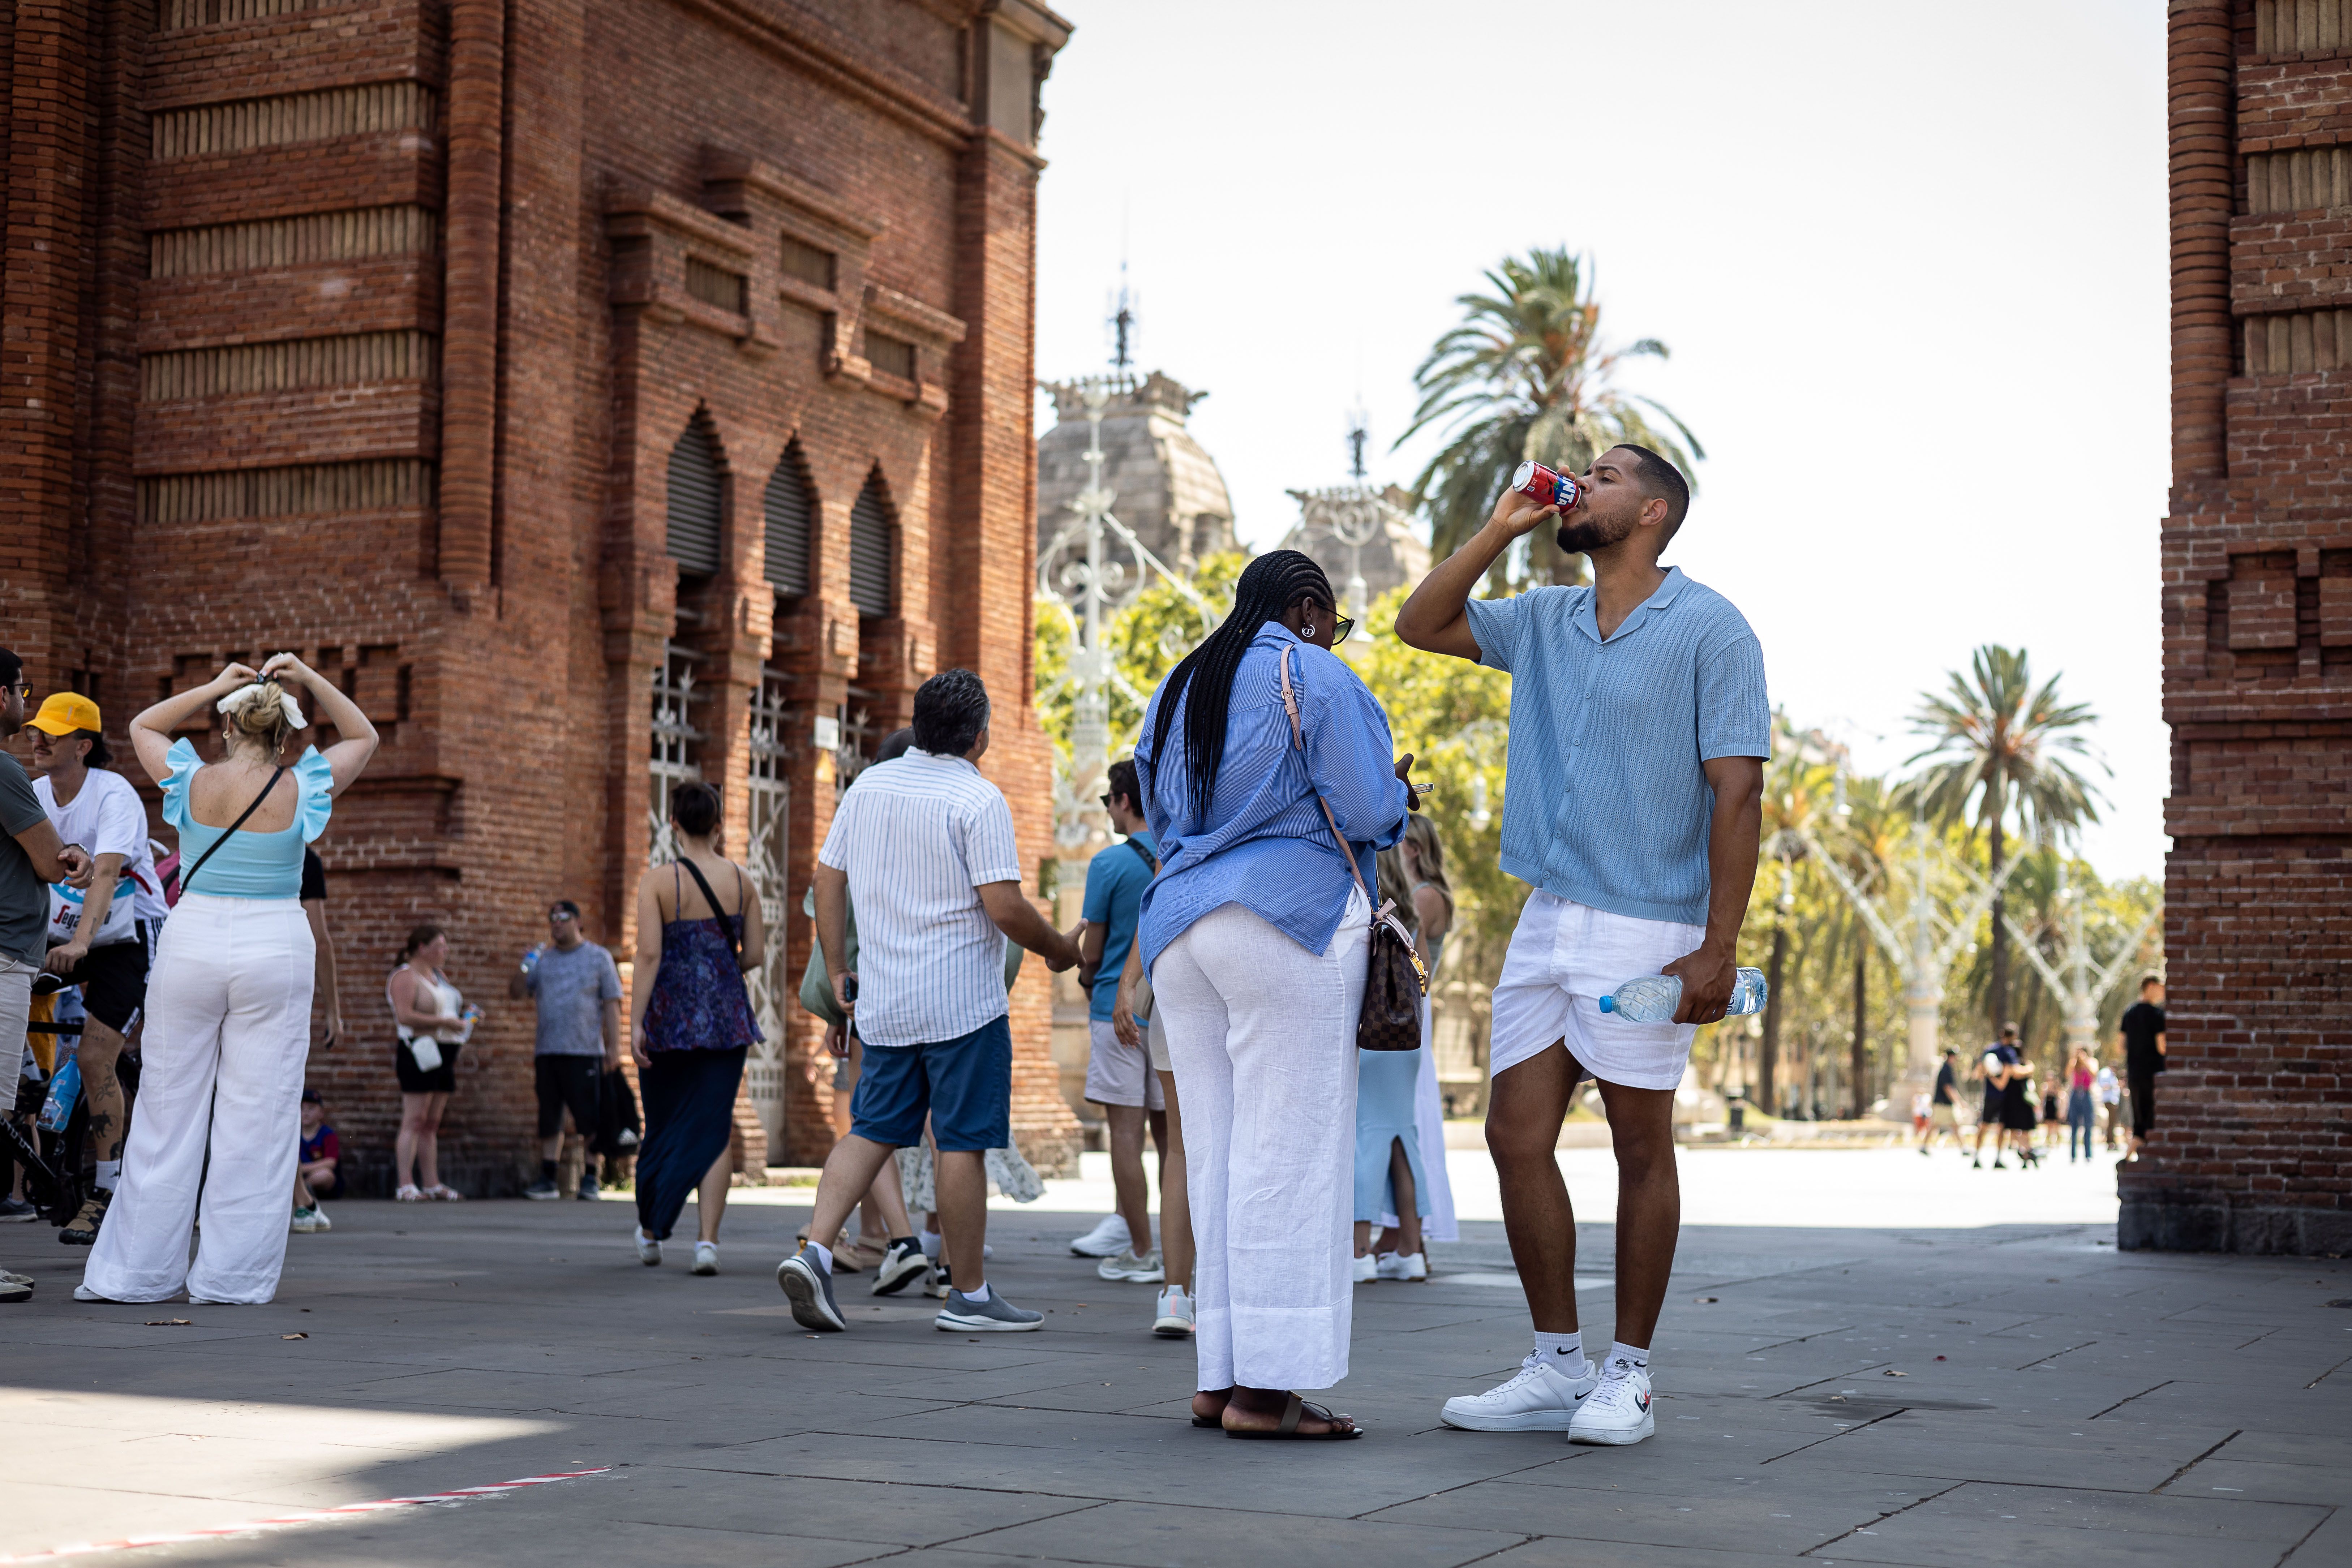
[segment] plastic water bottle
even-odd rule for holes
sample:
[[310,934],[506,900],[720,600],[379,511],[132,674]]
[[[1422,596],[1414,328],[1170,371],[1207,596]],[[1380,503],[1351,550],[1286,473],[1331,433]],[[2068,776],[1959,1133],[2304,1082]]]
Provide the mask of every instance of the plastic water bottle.
[[80,1090],[80,1077],[76,1060],[69,1057],[60,1064],[53,1076],[37,1124],[43,1130],[55,1132],[63,1131],[70,1118]]
[[[1640,1023],[1671,1022],[1681,1003],[1683,986],[1679,977],[1660,974],[1635,978],[1623,983],[1612,994],[1599,998],[1599,1009]],[[1766,1005],[1768,987],[1764,974],[1757,969],[1739,966],[1727,1016],[1744,1016],[1760,1012]]]

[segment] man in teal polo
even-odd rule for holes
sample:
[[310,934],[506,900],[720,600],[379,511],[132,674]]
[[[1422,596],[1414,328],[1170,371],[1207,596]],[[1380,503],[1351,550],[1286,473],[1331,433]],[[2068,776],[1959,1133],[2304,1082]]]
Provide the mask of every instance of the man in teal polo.
[[[1449,1400],[1442,1419],[1472,1430],[1566,1430],[1572,1441],[1626,1445],[1653,1435],[1649,1352],[1679,1233],[1679,1194],[1670,1118],[1696,1026],[1723,1018],[1735,984],[1735,946],[1755,872],[1770,719],[1760,647],[1740,613],[1723,596],[1657,562],[1688,510],[1688,485],[1672,463],[1643,447],[1623,444],[1600,454],[1570,512],[1507,491],[1478,534],[1427,577],[1399,613],[1395,631],[1406,644],[1510,671],[1514,680],[1500,866],[1532,887],[1493,997],[1487,1142],[1497,1166],[1507,1235],[1534,1321],[1535,1347],[1516,1376],[1486,1394]],[[1620,1173],[1615,1340],[1598,1370],[1584,1354],[1574,1299],[1574,1215],[1552,1151],[1580,1080],[1596,1079],[1607,1110]],[[1469,594],[1517,539],[1557,517],[1560,548],[1591,559],[1593,586],[1546,587],[1498,601]],[[1630,978],[1661,972],[1683,980],[1683,1001],[1672,1023],[1643,1024],[1599,1011],[1598,1001]]]

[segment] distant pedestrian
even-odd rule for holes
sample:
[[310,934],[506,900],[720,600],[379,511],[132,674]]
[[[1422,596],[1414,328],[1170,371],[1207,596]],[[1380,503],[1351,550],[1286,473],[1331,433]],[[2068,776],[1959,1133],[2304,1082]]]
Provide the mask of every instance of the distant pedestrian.
[[2004,1026],[1996,1042],[1987,1048],[1980,1058],[1979,1068],[1984,1086],[1981,1109],[1975,1139],[1972,1165],[1982,1169],[1981,1152],[1988,1135],[1993,1138],[1995,1152],[1994,1170],[2007,1170],[2002,1156],[2010,1136],[2006,1121],[2013,1083],[2022,1095],[2021,1056],[2016,1045],[2017,1031],[2014,1026]]
[[2164,984],[2158,974],[2146,974],[2139,985],[2139,1001],[2123,1014],[2119,1026],[2130,1100],[2131,1134],[2126,1159],[2138,1160],[2156,1121],[2155,1077],[2167,1069],[2167,1043]]
[[2098,1068],[2095,1079],[2095,1092],[2101,1110],[2105,1150],[2116,1152],[2119,1146],[2122,1088],[2119,1078],[2111,1065],[2102,1062]]
[[745,869],[719,852],[721,798],[709,784],[691,782],[674,790],[669,811],[678,852],[671,866],[648,870],[640,880],[631,1047],[639,1067],[646,1131],[636,1161],[637,1254],[642,1264],[656,1266],[688,1194],[698,1193],[698,1235],[691,1272],[703,1277],[719,1273],[718,1239],[730,1183],[734,1108],[750,1047],[765,1037],[753,1014],[742,975],[764,963],[767,938],[761,902]]
[[608,950],[584,938],[579,904],[568,899],[556,900],[548,910],[549,941],[525,952],[509,984],[509,999],[531,998],[536,1004],[534,1076],[541,1158],[540,1178],[524,1191],[527,1199],[558,1199],[557,1176],[567,1110],[583,1146],[583,1171],[575,1196],[593,1202],[598,1193],[594,1143],[601,1127],[600,1091],[605,1073],[622,1068],[621,987],[616,966]]
[[1131,757],[1110,764],[1103,803],[1121,842],[1102,847],[1088,862],[1082,911],[1080,984],[1088,991],[1090,1047],[1085,1094],[1105,1112],[1116,1210],[1128,1240],[1100,1263],[1097,1273],[1105,1279],[1158,1283],[1164,1278],[1161,1258],[1152,1243],[1142,1150],[1147,1130],[1163,1162],[1170,1139],[1164,1098],[1146,1055],[1121,1043],[1113,1026],[1114,1006],[1128,952],[1135,939],[1143,895],[1157,872],[1156,843],[1145,822]]
[[[1034,1331],[1044,1314],[1015,1308],[986,1281],[987,1150],[1009,1145],[1012,1052],[1003,950],[1007,937],[1042,956],[1056,973],[1078,964],[1076,933],[1056,932],[1027,899],[1009,803],[975,766],[990,744],[990,706],[985,686],[968,669],[935,674],[915,693],[913,746],[899,759],[866,768],[838,803],[815,872],[817,925],[839,1009],[854,1020],[866,1059],[852,1107],[853,1130],[831,1150],[817,1188],[807,1243],[779,1266],[777,1279],[802,1327],[826,1332],[847,1328],[835,1297],[832,1252],[844,1225],[896,1151],[919,1143],[928,1120],[936,1151],[936,1197],[952,1284],[935,1326],[961,1332]],[[862,937],[856,971],[847,967],[845,916],[854,902]],[[891,1237],[891,1254],[916,1239]]]
[[1346,632],[1324,572],[1299,552],[1277,551],[1254,559],[1238,580],[1234,612],[1160,684],[1147,710],[1135,758],[1147,816],[1161,848],[1162,870],[1145,896],[1140,941],[1183,1096],[1197,1298],[1195,1420],[1246,1437],[1355,1438],[1362,1430],[1349,1417],[1304,1402],[1296,1389],[1329,1387],[1347,1375],[1352,1306],[1350,1226],[1359,1022],[1367,973],[1375,853],[1401,838],[1411,805],[1410,757],[1392,762],[1388,716],[1359,676],[1329,649]]
[[2066,1113],[2070,1165],[2076,1160],[2078,1144],[2080,1158],[2087,1162],[2094,1157],[2093,1140],[2096,1119],[2096,1087],[2097,1070],[2095,1058],[2087,1047],[2077,1046],[2072,1053],[2068,1071],[2068,1094]]
[[457,1201],[463,1195],[442,1181],[437,1163],[437,1133],[447,1103],[457,1089],[457,1061],[480,1013],[468,1005],[445,970],[448,951],[447,936],[439,925],[425,921],[410,930],[397,965],[386,980],[386,998],[394,1013],[396,1038],[394,1048],[395,1077],[402,1097],[401,1122],[395,1139],[395,1198],[400,1201]]
[[1927,1126],[1921,1136],[1920,1152],[1927,1155],[1939,1133],[1948,1133],[1956,1146],[1960,1142],[1956,1104],[1955,1051],[1948,1047],[1940,1050],[1938,1066],[1928,1099]]
[[[162,789],[163,820],[178,830],[185,863],[179,899],[160,937],[147,992],[138,1108],[127,1138],[118,1197],[93,1248],[77,1299],[159,1302],[186,1289],[191,1302],[263,1303],[274,1298],[289,1232],[288,1202],[299,1153],[299,1097],[309,1052],[315,973],[312,934],[299,900],[303,847],[326,829],[333,802],[363,771],[378,745],[374,727],[347,694],[290,654],[278,654],[257,671],[233,662],[208,686],[163,700],[131,721],[130,735],[142,766]],[[282,753],[306,722],[289,686],[304,687],[341,738],[322,754],[311,747],[289,767]],[[223,714],[225,757],[205,765],[190,739],[173,737],[209,704]]]
[[299,1104],[299,1134],[293,1210],[289,1228],[295,1234],[321,1233],[333,1228],[322,1207],[324,1199],[341,1197],[348,1185],[341,1171],[340,1135],[326,1122],[323,1100],[315,1089],[305,1088]]

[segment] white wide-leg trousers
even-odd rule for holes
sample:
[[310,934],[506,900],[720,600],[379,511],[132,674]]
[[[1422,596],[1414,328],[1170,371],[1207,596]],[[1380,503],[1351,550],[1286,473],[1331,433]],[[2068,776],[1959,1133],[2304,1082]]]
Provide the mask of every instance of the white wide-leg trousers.
[[1354,893],[1329,949],[1317,957],[1243,905],[1228,904],[1200,919],[1160,952],[1151,976],[1181,1101],[1194,1242],[1198,1387],[1320,1390],[1347,1375],[1352,1303],[1352,1212],[1358,1023],[1366,976],[1369,910],[1360,893]]
[[[141,1078],[117,1193],[90,1256],[82,1283],[101,1296],[125,1301],[163,1301],[184,1288],[194,1300],[263,1304],[274,1297],[287,1246],[314,980],[314,941],[299,900],[226,898],[189,892],[163,924],[147,992]],[[193,1266],[188,1249],[201,1191],[201,1237]]]

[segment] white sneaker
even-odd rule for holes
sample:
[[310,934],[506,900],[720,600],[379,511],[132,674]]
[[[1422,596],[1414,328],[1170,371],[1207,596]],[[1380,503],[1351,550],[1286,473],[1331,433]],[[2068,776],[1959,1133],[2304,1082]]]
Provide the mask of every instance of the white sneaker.
[[1654,1434],[1651,1384],[1647,1373],[1618,1359],[1605,1368],[1599,1385],[1577,1410],[1570,1428],[1570,1441],[1583,1444],[1622,1446],[1638,1443]]
[[1107,1280],[1160,1283],[1165,1277],[1160,1255],[1156,1249],[1140,1258],[1123,1248],[1119,1255],[1103,1260],[1097,1267],[1097,1277]]
[[662,1261],[662,1243],[658,1240],[648,1237],[639,1226],[633,1231],[636,1253],[641,1263],[648,1267],[658,1266]]
[[1359,1284],[1377,1279],[1378,1261],[1370,1253],[1353,1258],[1351,1267],[1353,1282]]
[[1480,1395],[1450,1398],[1440,1412],[1443,1423],[1459,1429],[1479,1431],[1573,1431],[1580,1409],[1601,1380],[1588,1358],[1576,1376],[1568,1375],[1539,1352],[1530,1352],[1513,1378]]
[[313,1223],[312,1228],[317,1234],[331,1231],[333,1226],[321,1206],[314,1205],[311,1211]]
[[315,1209],[308,1206],[292,1209],[289,1231],[293,1234],[310,1234],[319,1229],[319,1216]]
[[1375,1276],[1379,1279],[1409,1282],[1426,1282],[1429,1277],[1425,1252],[1408,1255],[1388,1253],[1380,1255],[1377,1259]]
[[1105,1217],[1090,1230],[1069,1244],[1074,1256],[1108,1258],[1128,1250],[1132,1239],[1123,1217],[1115,1213]]
[[1195,1330],[1195,1304],[1181,1286],[1170,1286],[1158,1292],[1153,1333],[1158,1336],[1174,1338],[1190,1336]]
[[715,1276],[719,1272],[719,1252],[715,1243],[698,1240],[695,1247],[691,1273],[698,1276]]

